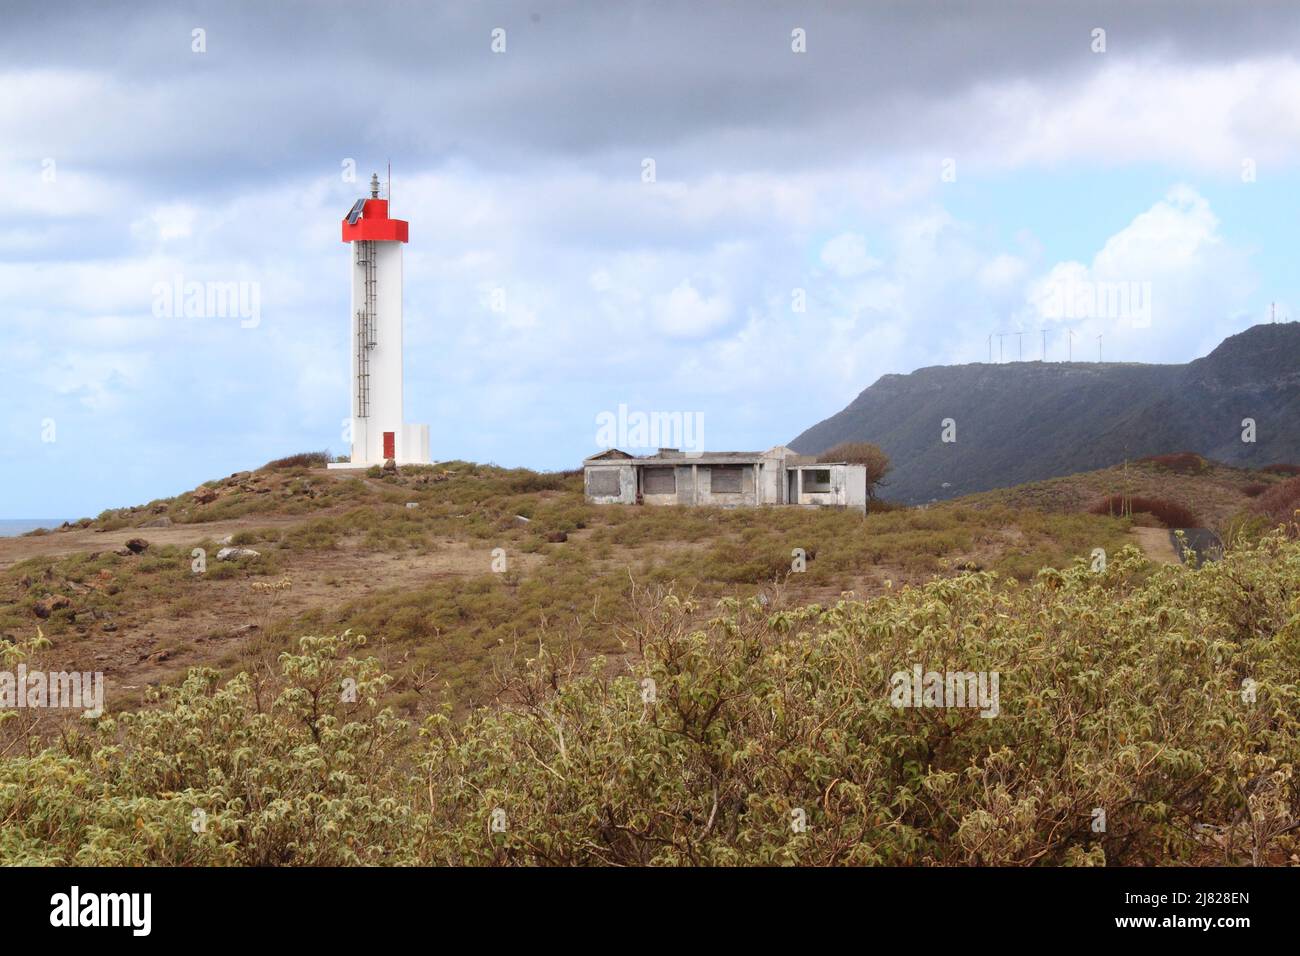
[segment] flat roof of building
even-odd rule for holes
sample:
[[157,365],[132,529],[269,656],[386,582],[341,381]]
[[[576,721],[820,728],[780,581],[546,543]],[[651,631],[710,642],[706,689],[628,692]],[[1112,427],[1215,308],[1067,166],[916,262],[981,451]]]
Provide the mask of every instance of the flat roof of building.
[[844,462],[818,462],[814,456],[797,454],[789,451],[781,445],[766,452],[739,451],[715,452],[685,452],[675,449],[661,449],[654,454],[634,456],[615,448],[607,449],[586,458],[584,464],[609,462],[645,466],[676,465],[733,465],[756,464],[774,457],[782,460],[790,466],[806,467],[810,466],[848,464]]

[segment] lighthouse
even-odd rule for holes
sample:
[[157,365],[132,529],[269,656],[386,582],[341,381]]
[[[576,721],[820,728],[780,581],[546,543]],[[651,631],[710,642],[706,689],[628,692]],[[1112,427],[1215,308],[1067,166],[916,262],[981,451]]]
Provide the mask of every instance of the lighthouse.
[[393,460],[396,464],[429,464],[429,426],[405,424],[403,414],[403,245],[408,242],[409,222],[389,218],[389,199],[380,199],[378,174],[372,176],[369,198],[358,199],[342,222],[342,241],[350,246],[351,272],[351,460],[334,467],[363,468]]

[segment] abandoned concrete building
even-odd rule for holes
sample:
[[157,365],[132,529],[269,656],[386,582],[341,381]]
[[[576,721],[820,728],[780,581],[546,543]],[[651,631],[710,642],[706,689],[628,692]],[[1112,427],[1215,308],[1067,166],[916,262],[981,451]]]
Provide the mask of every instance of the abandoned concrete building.
[[652,455],[634,456],[617,449],[609,449],[584,459],[584,485],[587,502],[601,504],[695,505],[725,507],[768,505],[822,506],[865,509],[867,501],[866,470],[864,465],[841,462],[817,462],[814,456],[799,455],[782,445],[763,452],[687,452],[665,447]]

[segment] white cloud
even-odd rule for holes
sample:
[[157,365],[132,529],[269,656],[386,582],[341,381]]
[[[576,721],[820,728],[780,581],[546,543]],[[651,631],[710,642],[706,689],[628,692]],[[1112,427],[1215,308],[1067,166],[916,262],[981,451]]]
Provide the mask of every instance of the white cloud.
[[960,130],[962,121],[978,116],[978,124],[966,128],[967,143],[981,162],[1000,166],[1053,165],[1068,162],[1096,162],[1111,166],[1137,162],[1160,162],[1239,175],[1242,161],[1248,158],[1266,164],[1294,163],[1300,155],[1300,107],[1293,93],[1300,83],[1300,62],[1293,58],[1264,58],[1201,65],[1150,56],[1121,59],[1110,53],[1098,57],[1098,69],[1081,82],[1073,75],[1054,82],[1024,79],[1008,83],[986,83],[939,112]]
[[1255,284],[1243,251],[1229,246],[1219,231],[1220,223],[1206,199],[1187,185],[1178,185],[1105,242],[1090,262],[1060,261],[1026,286],[1027,311],[1021,315],[1026,322],[1070,327],[1091,344],[1100,335],[1113,344],[1109,354],[1129,360],[1176,361],[1194,357],[1240,327],[1240,312]]
[[122,408],[124,391],[138,389],[143,382],[150,363],[148,357],[138,352],[112,351],[81,352],[71,350],[60,355],[40,370],[37,377],[44,386],[59,395],[74,395],[82,405],[94,413],[112,411]]
[[997,254],[979,270],[978,278],[981,285],[990,290],[1004,290],[1022,283],[1028,270],[1028,263],[1021,257],[1008,254]]
[[175,203],[154,208],[146,218],[136,220],[131,227],[132,235],[139,239],[166,242],[191,236],[197,213],[195,208],[187,204]]
[[853,277],[876,268],[881,264],[878,260],[868,254],[865,238],[858,234],[846,232],[828,240],[822,248],[820,256],[821,262],[839,277]]
[[705,336],[725,325],[731,316],[731,304],[726,295],[721,293],[710,296],[704,295],[692,285],[691,280],[683,280],[666,296],[657,296],[654,301],[654,313],[656,326],[667,335],[680,338],[691,338]]

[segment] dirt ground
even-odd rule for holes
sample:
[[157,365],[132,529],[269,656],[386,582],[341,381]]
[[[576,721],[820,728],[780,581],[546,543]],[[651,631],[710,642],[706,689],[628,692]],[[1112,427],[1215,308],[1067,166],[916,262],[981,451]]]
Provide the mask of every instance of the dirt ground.
[[263,516],[199,524],[183,524],[162,528],[140,528],[130,527],[112,531],[89,529],[73,529],[32,536],[0,537],[0,572],[17,563],[34,557],[49,556],[56,557],[80,552],[107,551],[120,547],[133,538],[144,538],[152,544],[182,546],[195,544],[206,539],[219,539],[243,530],[286,527],[303,522],[302,516]]
[[1170,533],[1167,529],[1159,528],[1137,527],[1132,532],[1146,557],[1155,562],[1167,564],[1180,564],[1179,558],[1170,539]]
[[[214,580],[205,585],[201,601],[190,602],[178,616],[169,605],[151,610],[129,609],[115,615],[111,632],[94,623],[60,639],[53,652],[63,669],[103,671],[115,692],[109,704],[139,700],[145,687],[177,679],[190,667],[221,664],[223,658],[248,649],[273,622],[317,609],[332,609],[379,589],[425,586],[440,579],[481,574],[491,569],[491,547],[447,538],[429,552],[375,552],[352,549],[346,541],[330,552],[277,552],[284,570],[273,578]],[[117,548],[131,538],[144,537],[152,546],[169,545],[184,547],[249,529],[286,528],[306,520],[301,517],[262,517],[162,528],[130,528],[109,532],[74,530],[39,536],[0,539],[0,569],[35,556],[55,556]],[[512,568],[525,574],[544,558],[539,554],[512,553]],[[257,588],[253,584],[288,582],[287,586],[273,589]]]

